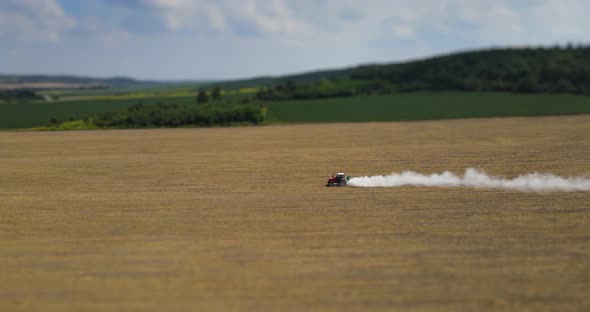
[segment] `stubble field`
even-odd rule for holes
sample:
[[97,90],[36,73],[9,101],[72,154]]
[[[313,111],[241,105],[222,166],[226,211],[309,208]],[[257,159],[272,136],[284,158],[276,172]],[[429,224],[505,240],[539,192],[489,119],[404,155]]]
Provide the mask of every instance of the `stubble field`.
[[510,177],[535,171],[567,175],[590,175],[590,115],[577,116],[462,120],[395,123],[364,123],[204,129],[119,130],[68,132],[0,132],[0,311],[85,311],[144,310],[163,311],[369,311],[475,311],[498,310],[529,311],[586,311],[590,310],[590,193],[524,193],[502,190],[412,187],[390,188],[324,188],[326,178],[339,169],[354,176],[384,174],[407,169],[427,173],[451,170],[461,174],[467,167],[481,168],[492,174]]

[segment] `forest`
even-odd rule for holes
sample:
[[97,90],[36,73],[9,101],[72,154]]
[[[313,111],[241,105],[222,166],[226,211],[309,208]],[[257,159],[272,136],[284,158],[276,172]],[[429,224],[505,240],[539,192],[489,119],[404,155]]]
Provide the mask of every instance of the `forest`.
[[401,64],[369,66],[365,66],[358,68],[351,73],[351,80],[379,80],[391,83],[396,91],[406,91],[425,90],[436,91],[441,90],[464,91],[494,91],[524,93],[553,93],[590,94],[590,47],[580,47],[569,46],[565,47],[510,49],[498,49],[461,53]]
[[266,87],[260,89],[256,96],[260,100],[272,101],[279,100],[306,99],[334,97],[345,97],[358,95],[389,94],[403,92],[430,91],[494,92],[590,95],[590,46],[567,47],[493,49],[458,53],[410,62],[381,65],[366,65],[340,71],[330,71],[330,77],[315,76],[307,73],[306,78],[313,76],[317,80],[300,82],[299,76],[287,76],[266,81]]

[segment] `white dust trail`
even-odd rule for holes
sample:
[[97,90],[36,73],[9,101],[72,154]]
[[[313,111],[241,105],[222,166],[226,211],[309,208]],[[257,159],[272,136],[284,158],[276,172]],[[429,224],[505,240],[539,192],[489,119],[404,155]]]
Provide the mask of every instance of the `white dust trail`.
[[484,172],[473,168],[467,168],[463,176],[460,176],[448,171],[438,174],[423,175],[412,171],[405,171],[383,176],[359,177],[351,178],[347,185],[357,187],[394,187],[407,186],[458,187],[491,188],[538,192],[553,191],[565,191],[569,192],[580,191],[590,191],[590,177],[563,177],[551,174],[535,173],[524,174],[512,179],[496,177],[488,175]]

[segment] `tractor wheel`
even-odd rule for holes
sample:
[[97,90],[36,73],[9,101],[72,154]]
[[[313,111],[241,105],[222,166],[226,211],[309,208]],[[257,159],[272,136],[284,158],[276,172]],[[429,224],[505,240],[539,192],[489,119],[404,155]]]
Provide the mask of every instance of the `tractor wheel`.
[[346,181],[345,180],[341,180],[339,183],[340,186],[346,186]]
[[329,181],[328,184],[329,187],[333,187],[334,185],[335,184],[331,181]]

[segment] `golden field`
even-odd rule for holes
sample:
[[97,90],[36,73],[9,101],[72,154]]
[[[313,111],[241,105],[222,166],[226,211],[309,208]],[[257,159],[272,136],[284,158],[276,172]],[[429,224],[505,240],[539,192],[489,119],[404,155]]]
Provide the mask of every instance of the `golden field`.
[[365,123],[197,129],[170,129],[46,132],[0,132],[0,311],[457,311],[590,311],[590,193],[525,193],[502,190],[412,187],[390,188],[325,188],[325,180],[336,170],[355,176],[382,174],[405,170],[429,173],[450,170],[461,173],[468,167],[482,168],[490,174],[509,177],[535,171],[566,175],[590,175],[590,115],[577,116],[386,123]]

